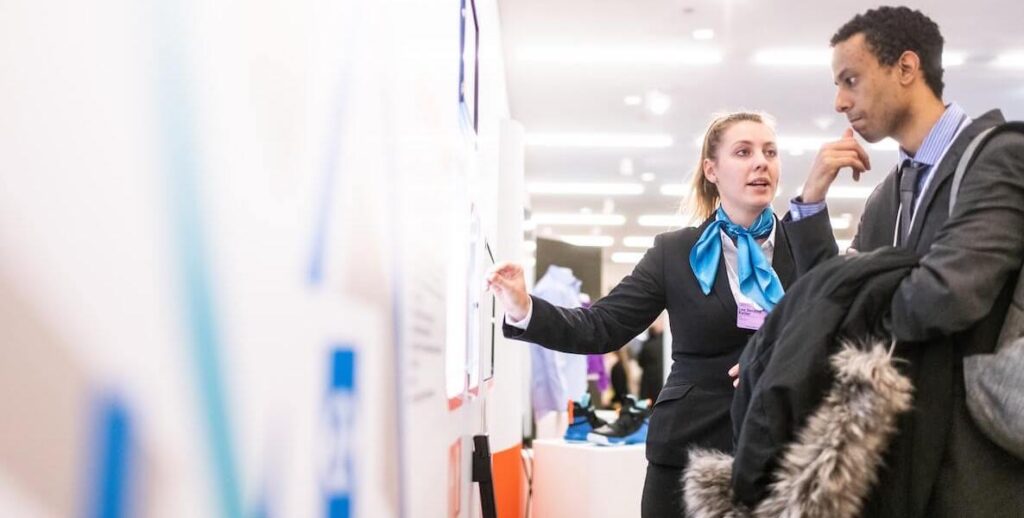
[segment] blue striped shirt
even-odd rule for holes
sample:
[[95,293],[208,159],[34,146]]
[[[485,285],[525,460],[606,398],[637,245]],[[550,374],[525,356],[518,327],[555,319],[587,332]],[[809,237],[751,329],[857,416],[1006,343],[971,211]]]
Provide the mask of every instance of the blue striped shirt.
[[[917,153],[912,157],[900,147],[899,154],[900,165],[906,160],[911,160],[917,164],[922,164],[928,166],[919,173],[918,181],[915,191],[915,199],[927,186],[932,176],[933,167],[951,145],[961,127],[972,122],[965,112],[957,103],[953,102],[946,106],[946,110],[929,132]],[[817,214],[826,208],[826,202],[804,203],[797,198],[793,198],[790,203],[791,218],[795,221]]]

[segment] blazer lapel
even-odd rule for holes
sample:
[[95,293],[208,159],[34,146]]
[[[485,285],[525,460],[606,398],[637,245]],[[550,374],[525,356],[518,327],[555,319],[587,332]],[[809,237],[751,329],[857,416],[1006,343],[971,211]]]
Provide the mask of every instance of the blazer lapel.
[[724,254],[721,254],[714,284],[712,291],[718,299],[727,317],[734,318],[737,313],[737,304],[735,298],[732,293],[728,277],[727,268],[725,261]]
[[943,184],[950,179],[955,171],[959,161],[971,140],[985,129],[1006,122],[999,110],[993,110],[986,113],[966,127],[952,144],[934,172],[927,188],[916,211],[907,241],[906,246],[912,249],[916,247],[925,221],[935,200],[936,194]]
[[789,286],[794,282],[796,275],[796,269],[788,237],[784,227],[776,217],[776,231],[773,256],[772,259],[772,266],[779,278],[784,290],[788,290]]

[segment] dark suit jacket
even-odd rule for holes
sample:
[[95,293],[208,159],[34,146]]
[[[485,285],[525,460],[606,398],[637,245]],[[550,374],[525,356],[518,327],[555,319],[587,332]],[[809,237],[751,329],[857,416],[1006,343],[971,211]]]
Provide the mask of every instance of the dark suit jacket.
[[[673,343],[671,374],[655,405],[647,438],[647,457],[653,463],[684,468],[689,447],[698,446],[731,451],[733,446],[730,410],[733,391],[728,371],[737,361],[748,338],[754,332],[736,327],[737,306],[730,289],[724,259],[720,262],[712,293],[704,295],[689,264],[689,252],[711,220],[699,226],[660,234],[630,275],[625,278],[607,295],[588,308],[570,309],[558,308],[534,296],[532,318],[526,331],[505,324],[504,333],[507,337],[536,343],[551,349],[572,353],[598,354],[616,350],[647,328],[663,309],[668,311]],[[827,212],[794,223],[786,219],[777,227],[773,266],[785,288],[816,263],[837,253]]]
[[[920,205],[905,246],[922,255],[921,261],[895,292],[891,308],[891,331],[901,342],[896,354],[910,361],[905,367],[915,386],[915,409],[900,422],[900,435],[892,447],[878,489],[867,507],[868,515],[903,516],[1024,516],[1024,462],[1016,460],[986,439],[974,425],[965,408],[962,360],[967,355],[992,352],[1007,309],[1012,289],[1024,257],[1024,134],[1002,133],[989,141],[965,176],[951,218],[948,211],[951,180],[957,164],[970,140],[983,130],[1005,121],[996,109],[983,115],[962,131],[935,171]],[[852,248],[866,252],[892,243],[898,209],[898,178],[894,169],[868,198]]]

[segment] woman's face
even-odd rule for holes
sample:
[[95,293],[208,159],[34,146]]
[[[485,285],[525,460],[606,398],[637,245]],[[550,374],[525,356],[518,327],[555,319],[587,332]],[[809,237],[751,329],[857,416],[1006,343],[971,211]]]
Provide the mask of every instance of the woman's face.
[[716,185],[724,208],[731,218],[746,219],[744,215],[756,215],[769,206],[774,198],[778,184],[780,165],[774,131],[767,124],[751,121],[740,121],[727,129],[723,135],[714,159],[705,159],[703,166],[705,178]]

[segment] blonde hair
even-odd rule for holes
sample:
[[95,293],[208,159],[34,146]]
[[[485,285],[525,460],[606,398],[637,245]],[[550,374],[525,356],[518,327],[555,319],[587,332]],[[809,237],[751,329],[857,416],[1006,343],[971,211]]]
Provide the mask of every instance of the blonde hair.
[[704,174],[704,160],[715,160],[722,137],[727,130],[739,122],[747,121],[764,124],[774,129],[774,118],[765,112],[743,111],[717,114],[708,127],[704,136],[700,155],[690,181],[689,195],[682,200],[680,211],[691,217],[698,224],[711,216],[717,208],[720,196],[716,185],[707,180]]

